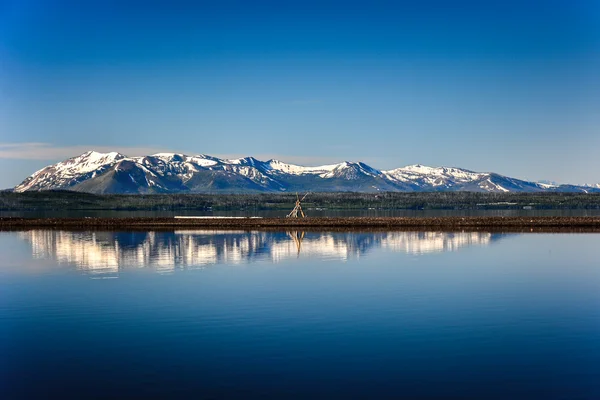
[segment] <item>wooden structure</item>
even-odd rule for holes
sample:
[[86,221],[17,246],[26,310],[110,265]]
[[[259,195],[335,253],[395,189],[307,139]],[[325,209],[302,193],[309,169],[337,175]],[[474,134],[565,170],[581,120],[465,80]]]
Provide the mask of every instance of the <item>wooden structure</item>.
[[303,212],[301,205],[301,201],[303,201],[309,193],[305,194],[301,200],[297,192],[297,198],[295,206],[292,210],[286,217],[289,218],[299,218],[298,212],[302,218],[306,217],[304,213]]

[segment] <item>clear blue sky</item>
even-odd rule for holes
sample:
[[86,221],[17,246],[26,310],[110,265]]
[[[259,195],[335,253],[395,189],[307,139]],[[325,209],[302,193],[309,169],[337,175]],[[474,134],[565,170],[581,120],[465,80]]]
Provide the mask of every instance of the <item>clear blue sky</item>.
[[314,1],[105,1],[0,0],[0,187],[11,187],[42,166],[91,149],[114,149],[132,155],[162,151],[232,156],[250,155],[310,165],[346,160],[363,161],[382,170],[416,163],[456,166],[534,180],[543,179],[575,183],[600,182],[600,1],[384,1],[342,2]]

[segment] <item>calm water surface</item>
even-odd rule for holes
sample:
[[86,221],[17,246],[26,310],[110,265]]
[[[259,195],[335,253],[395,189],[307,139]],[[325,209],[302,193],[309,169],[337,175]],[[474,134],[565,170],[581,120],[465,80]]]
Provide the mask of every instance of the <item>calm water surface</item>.
[[4,399],[161,397],[166,398],[349,398],[596,399],[600,396],[600,234],[523,234],[411,232],[354,233],[181,231],[167,232],[85,232],[33,231],[0,233],[0,397]]

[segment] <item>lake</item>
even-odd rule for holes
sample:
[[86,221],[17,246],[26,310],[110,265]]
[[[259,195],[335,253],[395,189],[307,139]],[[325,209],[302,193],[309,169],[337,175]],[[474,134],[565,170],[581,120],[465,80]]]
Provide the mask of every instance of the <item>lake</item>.
[[343,398],[600,399],[600,234],[512,234],[477,232],[272,232],[219,231],[105,232],[31,230],[0,233],[0,392],[3,399],[42,398]]

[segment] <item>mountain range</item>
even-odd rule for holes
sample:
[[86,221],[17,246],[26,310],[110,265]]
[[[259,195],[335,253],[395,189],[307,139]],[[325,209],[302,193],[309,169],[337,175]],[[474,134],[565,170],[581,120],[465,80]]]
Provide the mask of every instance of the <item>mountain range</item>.
[[46,167],[36,172],[13,189],[17,192],[47,190],[69,190],[101,194],[178,193],[228,193],[318,191],[323,192],[345,191],[366,192],[391,191],[464,191],[489,192],[600,192],[600,187],[594,186],[563,185],[526,181],[488,172],[477,172],[454,167],[431,167],[420,165],[412,165],[390,170],[378,170],[361,162],[348,162],[312,167],[289,164],[276,160],[261,161],[251,157],[235,159],[222,159],[204,154],[192,156],[173,153],[162,153],[138,157],[128,157],[117,152],[103,153],[89,151],[80,155]]

